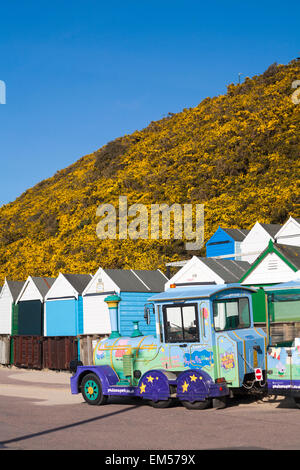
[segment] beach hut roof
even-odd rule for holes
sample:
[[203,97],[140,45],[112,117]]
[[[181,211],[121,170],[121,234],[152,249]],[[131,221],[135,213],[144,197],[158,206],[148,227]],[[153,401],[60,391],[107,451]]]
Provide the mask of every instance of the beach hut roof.
[[250,231],[246,229],[234,228],[222,228],[222,230],[228,234],[234,241],[243,241],[249,232]]
[[55,281],[55,278],[41,277],[35,277],[31,276],[31,278],[34,283],[41,294],[43,298],[44,298],[50,288]]
[[231,260],[227,259],[207,258],[199,258],[205,265],[211,269],[227,283],[226,284],[239,282],[242,275],[248,271],[250,267],[250,263],[243,261]]
[[89,274],[69,274],[61,273],[78,293],[80,296],[90,281],[93,275]]
[[102,269],[114,282],[120,289],[121,291],[130,292],[143,292],[147,291],[152,292],[159,292],[163,290],[165,282],[169,279],[159,270],[137,270],[129,269],[131,270],[121,269]]
[[277,254],[281,260],[285,262],[294,272],[300,269],[300,247],[290,245],[286,245],[275,243],[270,240],[268,246],[260,255],[252,265],[251,263],[249,270],[245,272],[245,274],[241,277],[240,282],[244,281],[256,268],[264,259],[268,254],[273,253]]
[[25,281],[18,281],[10,280],[6,279],[6,284],[7,284],[12,297],[14,303],[16,301],[25,283]]
[[278,232],[282,227],[282,225],[278,224],[274,224],[260,223],[260,224],[269,235],[273,238],[275,237]]

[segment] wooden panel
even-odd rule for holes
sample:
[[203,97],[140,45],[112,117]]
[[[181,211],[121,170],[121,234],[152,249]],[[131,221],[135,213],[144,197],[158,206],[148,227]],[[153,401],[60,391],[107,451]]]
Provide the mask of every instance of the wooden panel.
[[60,273],[58,277],[56,279],[47,293],[46,297],[45,298],[46,300],[51,299],[55,299],[57,300],[61,298],[68,297],[77,297],[78,293],[77,292],[74,288],[64,276],[64,275]]
[[268,243],[271,238],[269,234],[265,230],[257,221],[256,224],[252,227],[250,231],[241,244],[241,249],[242,253],[248,253],[257,252],[257,254],[247,255],[242,256],[241,260],[253,263],[259,255],[268,245]]
[[151,325],[147,325],[144,316],[144,309],[145,303],[147,303],[149,298],[152,294],[147,293],[125,292],[121,292],[121,300],[119,304],[119,330],[121,335],[126,336],[130,336],[133,330],[133,321],[139,321],[139,328],[144,335],[156,335],[156,326],[154,318],[150,324]]
[[120,291],[119,287],[116,284],[105,272],[102,268],[99,268],[98,270],[93,277],[92,280],[86,288],[83,293],[83,297],[87,294],[98,294],[106,292],[110,292],[110,291],[119,293]]
[[12,304],[12,329],[11,334],[14,335],[18,335],[19,331],[18,330],[18,312],[19,308],[18,304]]
[[[190,283],[195,282],[200,283],[210,283],[214,282],[217,284],[223,284],[224,280],[215,272],[207,266],[197,257],[193,257],[175,274],[171,278],[165,285],[165,290],[167,290],[171,284]],[[147,297],[151,297],[151,294],[150,295]]]
[[20,298],[20,301],[39,300],[42,301],[42,297],[34,282],[30,279],[27,281],[26,282],[24,288],[24,290]]
[[0,304],[0,335],[10,334],[13,332],[11,331],[12,325],[11,326],[12,319],[12,301],[11,296],[8,295],[8,289],[6,289],[1,293]]
[[36,335],[41,337],[43,329],[42,322],[42,316],[43,304],[38,300],[33,300],[31,301],[22,301],[18,303],[19,310],[18,315],[18,334],[21,335],[31,336]]
[[277,242],[277,243],[287,245],[300,246],[300,224],[295,220],[291,218],[286,222],[277,234],[276,238]]
[[95,335],[84,335],[80,336],[80,360],[83,364],[84,365],[92,365],[93,363],[93,353],[94,347],[96,343],[97,342],[107,337],[107,335],[99,335],[93,334]]
[[77,314],[77,308],[78,300],[74,299],[54,300],[47,300],[45,304],[46,318],[46,332],[47,336],[57,337],[76,336],[77,332],[77,325],[78,321]]
[[84,323],[83,334],[88,335],[96,334],[101,335],[110,334],[111,330],[109,312],[108,307],[104,300],[107,296],[106,294],[104,295],[92,295],[83,297],[83,317]]
[[[269,253],[249,274],[242,284],[253,285],[274,284],[278,283],[287,282],[291,280],[294,275],[294,271],[275,253]],[[251,270],[251,266],[249,269]]]
[[43,337],[43,367],[45,368],[57,370],[69,370],[69,365],[71,361],[78,358],[78,342],[76,337]]
[[41,337],[37,336],[14,336],[13,340],[14,348],[14,365],[21,367],[37,369],[42,369],[42,344]]
[[10,364],[10,335],[1,335],[0,338],[0,364],[6,365]]
[[[271,344],[274,345],[281,342],[289,342],[293,341],[295,337],[300,337],[300,322],[288,322],[284,323],[271,323],[270,328]],[[266,332],[266,323],[255,323],[254,325],[261,328]]]
[[[235,243],[233,239],[225,232],[220,228],[218,229],[207,243],[206,246],[206,257],[213,257],[217,256],[235,254]],[[234,255],[233,257],[227,259],[234,259]]]

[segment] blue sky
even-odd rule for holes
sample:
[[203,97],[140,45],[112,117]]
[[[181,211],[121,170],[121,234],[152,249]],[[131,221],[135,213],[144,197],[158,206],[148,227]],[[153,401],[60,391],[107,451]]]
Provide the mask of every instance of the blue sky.
[[28,188],[117,137],[145,127],[152,121],[160,119],[169,112],[179,112],[184,108],[196,106],[203,99],[225,93],[227,83],[237,83],[239,72],[244,77],[262,73],[272,62],[285,63],[300,55],[299,2],[218,1],[204,2],[193,0],[178,1],[160,0],[95,1],[59,0],[11,0],[0,2],[0,79],[6,83],[6,104],[0,104],[0,154],[1,168],[0,205],[12,201]]

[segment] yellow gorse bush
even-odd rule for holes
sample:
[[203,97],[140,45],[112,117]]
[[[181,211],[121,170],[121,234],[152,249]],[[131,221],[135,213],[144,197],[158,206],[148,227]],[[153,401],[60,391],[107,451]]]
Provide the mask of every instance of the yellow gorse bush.
[[25,279],[29,275],[57,276],[59,272],[94,273],[99,266],[144,269],[165,269],[166,262],[190,257],[193,253],[185,251],[184,242],[180,240],[98,240],[96,233],[96,208],[103,203],[117,204],[119,195],[127,196],[129,204],[137,203],[150,204],[156,203],[205,204],[205,235],[206,241],[219,226],[249,228],[257,221],[271,223],[283,223],[289,215],[299,216],[300,106],[292,102],[292,82],[300,78],[300,62],[294,61],[287,65],[272,65],[264,74],[247,79],[240,85],[229,84],[226,95],[204,99],[198,106],[150,123],[147,128],[119,138],[28,190],[13,202],[0,208],[0,276],[3,283],[4,276],[17,280]]

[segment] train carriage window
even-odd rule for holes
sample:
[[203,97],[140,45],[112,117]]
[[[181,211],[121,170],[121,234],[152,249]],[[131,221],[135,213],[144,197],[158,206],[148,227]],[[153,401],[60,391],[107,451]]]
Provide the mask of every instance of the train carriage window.
[[170,308],[166,309],[167,322],[167,326],[166,335],[172,342],[174,341],[178,341],[183,340],[182,322],[181,313],[181,308],[179,307],[174,307]]
[[195,311],[195,306],[185,306],[183,307],[182,308],[183,328],[184,334],[184,339],[187,340],[194,341],[197,334],[196,320]]
[[199,329],[198,325],[196,309],[196,305],[186,305],[180,306],[176,305],[168,306],[164,306],[163,311],[164,315],[165,331],[165,338],[166,342],[192,342],[199,341]]
[[249,327],[250,325],[250,317],[249,306],[249,302],[247,298],[240,298],[239,301],[239,320],[241,327]]
[[220,331],[243,328],[247,328],[251,326],[250,317],[249,302],[248,298],[239,298],[237,299],[232,299],[216,301],[213,302],[214,326],[216,331]]
[[236,301],[232,302],[227,302],[225,303],[226,311],[226,323],[225,328],[228,329],[232,329],[237,328],[239,323],[239,318],[238,303],[239,302]]

